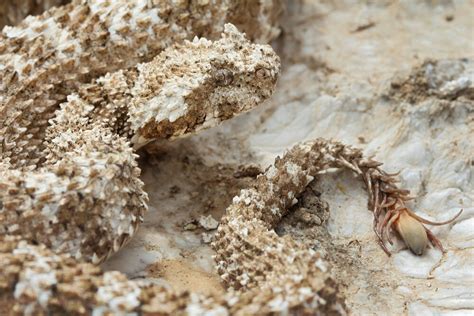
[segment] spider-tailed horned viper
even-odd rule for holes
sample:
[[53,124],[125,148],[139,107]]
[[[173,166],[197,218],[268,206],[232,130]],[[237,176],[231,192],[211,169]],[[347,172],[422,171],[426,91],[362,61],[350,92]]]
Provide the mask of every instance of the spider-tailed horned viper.
[[[136,160],[135,150],[152,140],[177,138],[207,128],[253,108],[269,97],[274,90],[280,66],[279,59],[270,46],[254,44],[226,20],[233,22],[248,33],[249,39],[267,41],[277,32],[274,26],[278,1],[130,1],[77,0],[66,6],[52,9],[40,16],[28,18],[16,27],[5,27],[0,38],[0,264],[0,304],[11,314],[44,315],[48,314],[137,315],[187,314],[240,315],[280,313],[321,314],[346,314],[344,304],[320,254],[287,237],[278,237],[273,228],[317,173],[328,168],[341,167],[350,168],[365,180],[376,219],[404,201],[405,192],[398,189],[373,160],[363,158],[360,151],[333,141],[317,140],[296,145],[257,178],[254,186],[241,192],[228,208],[212,244],[219,274],[229,289],[224,296],[180,292],[142,281],[129,280],[120,272],[102,272],[97,265],[119,249],[133,236],[147,209],[147,201]],[[206,36],[216,40],[212,41],[194,35]]]

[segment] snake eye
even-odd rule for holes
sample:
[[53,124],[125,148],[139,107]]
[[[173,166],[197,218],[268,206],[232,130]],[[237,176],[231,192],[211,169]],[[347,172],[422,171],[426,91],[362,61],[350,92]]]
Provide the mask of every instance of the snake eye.
[[220,69],[216,72],[215,76],[216,84],[219,86],[226,86],[230,85],[233,81],[234,77],[234,75],[231,70],[225,69]]
[[257,77],[259,79],[264,79],[270,76],[270,74],[268,70],[264,68],[260,68],[255,71],[256,78]]

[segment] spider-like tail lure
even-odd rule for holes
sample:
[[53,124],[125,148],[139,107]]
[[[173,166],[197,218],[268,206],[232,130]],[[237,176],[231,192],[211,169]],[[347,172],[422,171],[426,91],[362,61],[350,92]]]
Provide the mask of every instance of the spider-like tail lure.
[[410,191],[398,188],[396,184],[399,181],[395,178],[399,173],[390,174],[380,169],[381,163],[371,159],[367,160],[362,160],[356,159],[350,162],[344,160],[342,164],[362,176],[366,185],[369,195],[369,206],[374,214],[373,228],[376,235],[383,250],[390,256],[392,254],[387,247],[386,242],[393,246],[393,242],[390,236],[390,230],[395,230],[410,250],[417,255],[422,255],[427,247],[429,242],[434,246],[445,252],[441,242],[424,224],[434,225],[438,226],[443,225],[450,224],[460,216],[463,211],[462,209],[452,218],[446,221],[440,222],[434,222],[419,216],[406,206],[405,202],[415,198],[409,196]]

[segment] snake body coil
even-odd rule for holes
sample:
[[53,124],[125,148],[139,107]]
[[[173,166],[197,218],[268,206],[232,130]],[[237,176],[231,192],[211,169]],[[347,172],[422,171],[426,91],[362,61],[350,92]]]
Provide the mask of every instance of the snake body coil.
[[[272,94],[279,71],[279,58],[268,45],[251,44],[233,25],[226,25],[221,39],[213,42],[205,39],[184,40],[198,34],[215,38],[227,20],[236,19],[239,6],[233,1],[200,1],[184,4],[166,1],[99,1],[76,1],[64,7],[53,9],[38,17],[30,17],[17,27],[6,27],[0,36],[0,202],[0,300],[11,314],[43,315],[50,314],[134,315],[139,314],[246,315],[260,313],[345,314],[342,301],[324,263],[317,252],[298,244],[289,237],[279,238],[272,229],[316,174],[329,165],[333,156],[324,153],[354,155],[341,145],[319,141],[298,145],[258,178],[255,188],[243,190],[228,209],[213,244],[219,273],[230,289],[225,296],[208,296],[185,292],[178,293],[164,287],[128,279],[119,272],[102,272],[96,265],[118,250],[134,234],[146,210],[147,197],[140,178],[134,150],[155,139],[177,138],[210,127],[256,106]],[[252,39],[266,40],[274,33],[272,1],[256,2],[257,15],[234,21],[247,30]]]

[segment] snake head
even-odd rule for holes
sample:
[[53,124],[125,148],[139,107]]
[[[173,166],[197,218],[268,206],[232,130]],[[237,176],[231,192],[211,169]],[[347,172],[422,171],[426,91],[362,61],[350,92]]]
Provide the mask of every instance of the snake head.
[[214,113],[210,116],[220,120],[229,118],[235,115],[250,110],[271,96],[274,90],[280,70],[280,59],[269,45],[254,44],[247,40],[244,34],[239,32],[236,27],[231,24],[226,24],[221,39],[215,43],[217,54],[210,56],[209,60],[211,67],[208,72],[209,79],[214,87],[213,91],[209,95],[209,100],[212,104],[214,108]]
[[223,121],[250,110],[260,104],[273,93],[280,70],[280,59],[270,46],[252,43],[231,24],[226,24],[221,39],[214,41],[196,37],[193,41],[186,41],[182,44],[175,45],[165,50],[152,61],[137,67],[138,73],[135,85],[131,90],[133,96],[129,111],[129,120],[135,135],[132,140],[136,146],[153,139],[174,138],[215,126]]

